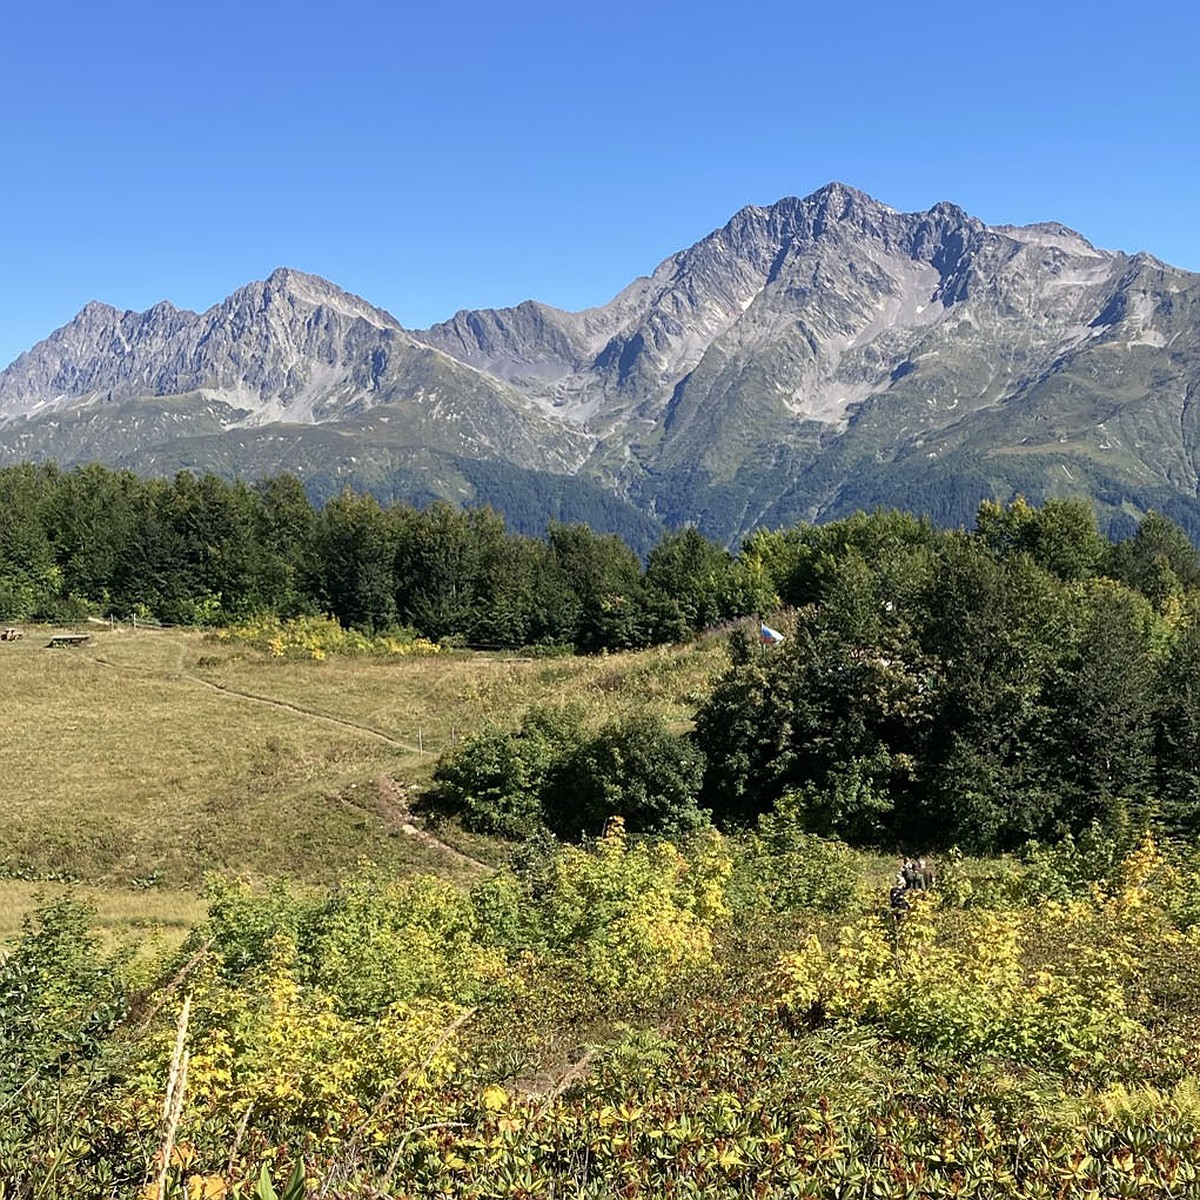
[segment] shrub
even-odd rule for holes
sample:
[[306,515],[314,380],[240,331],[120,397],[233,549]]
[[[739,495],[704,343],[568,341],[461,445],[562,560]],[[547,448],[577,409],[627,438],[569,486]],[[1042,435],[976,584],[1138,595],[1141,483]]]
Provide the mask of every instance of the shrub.
[[41,904],[33,916],[25,919],[19,941],[0,956],[0,1178],[4,1196],[88,1196],[100,1180],[113,1188],[132,1183],[145,1164],[139,1150],[114,1137],[110,1158],[94,1167],[79,1162],[107,1139],[104,1111],[109,1099],[109,1070],[119,1062],[121,1049],[114,1036],[128,1010],[128,953],[105,954],[90,929],[91,910],[69,896]]
[[759,819],[757,830],[746,839],[736,867],[734,888],[738,897],[737,906],[753,919],[755,914],[793,912],[810,908],[829,913],[845,912],[853,904],[861,878],[860,858],[843,843],[826,840],[807,832],[801,799],[791,792]]
[[[887,1032],[927,1050],[967,1060],[987,1053],[1062,1069],[1083,1060],[1100,1064],[1137,1030],[1120,978],[1118,953],[1093,943],[1083,946],[1073,961],[1048,961],[1035,973],[1022,960],[1034,930],[1016,913],[976,912],[962,925],[952,943],[939,937],[940,927],[932,908],[923,906],[905,920],[899,949],[878,917],[865,918],[844,929],[832,954],[812,938],[803,953],[785,958],[786,1002],[796,1011],[818,1011],[838,1022],[880,1024]],[[1079,908],[1056,908],[1052,915],[1086,934],[1091,923]]]
[[[1063,902],[1046,900],[1008,911],[952,911],[927,898],[900,922],[871,915],[842,928],[831,950],[812,938],[803,952],[784,958],[785,1002],[795,1012],[848,1024],[875,1025],[923,1050],[965,1061],[993,1055],[1102,1080],[1117,1078],[1132,1063],[1131,1047],[1145,1038],[1151,1023],[1162,1019],[1200,970],[1200,939],[1179,934],[1154,894],[1166,879],[1161,858],[1149,843],[1129,854],[1117,872],[1111,896],[1099,891]],[[1163,1039],[1157,1053],[1171,1055],[1169,1039]]]
[[[344,1146],[349,1132],[378,1139],[381,1126],[392,1118],[378,1102],[392,1096],[397,1104],[446,1078],[457,1056],[452,1034],[464,1009],[440,1000],[398,1000],[365,1017],[344,1013],[336,996],[304,980],[296,944],[282,935],[270,941],[265,957],[236,984],[226,981],[215,963],[192,977],[193,999],[187,1040],[191,1051],[182,1131],[194,1143],[193,1152],[212,1169],[226,1160],[230,1115],[252,1113],[258,1137],[282,1140],[302,1131],[306,1145],[329,1154]],[[139,1047],[141,1058],[128,1082],[126,1105],[147,1106],[158,1097],[167,1073],[175,1031],[165,1023]]]
[[257,894],[244,884],[216,882],[210,886],[210,917],[184,950],[187,955],[201,939],[211,941],[213,959],[219,964],[222,978],[233,984],[258,972],[275,947],[287,943],[295,950],[295,973],[300,984],[321,989],[341,1014],[364,1018],[395,1003],[426,999],[472,1003],[498,978],[504,967],[503,955],[482,945],[485,936],[470,897],[446,882],[427,875],[390,881],[365,864],[335,889],[323,894],[299,895],[282,882]]
[[435,788],[432,799],[437,806],[461,816],[464,825],[470,830],[513,838],[527,837],[540,826],[542,814],[541,798],[547,775],[555,763],[577,746],[581,738],[579,713],[572,709],[535,709],[526,714],[521,729],[514,733],[491,726],[440,758],[434,772]]
[[302,952],[301,976],[333,998],[340,1013],[363,1018],[385,1011],[390,1005],[424,998],[471,1004],[502,978],[506,963],[503,952],[481,946],[481,933],[470,897],[447,882],[426,875],[398,881],[383,881],[363,872],[335,891],[319,914]]
[[623,823],[617,818],[592,850],[565,846],[549,867],[540,896],[534,899],[531,931],[537,951],[553,966],[599,992],[634,1006],[659,998],[672,983],[713,964],[712,927],[729,916],[724,891],[732,865],[726,842],[714,832],[696,842],[689,860],[670,841],[629,843]]
[[697,798],[703,773],[703,757],[690,740],[672,734],[659,717],[634,716],[609,725],[557,763],[547,778],[541,803],[546,824],[560,836],[571,838],[600,832],[611,818],[620,816],[629,832],[679,835],[708,823],[709,814],[697,806]]
[[301,616],[286,620],[268,614],[223,630],[216,635],[221,639],[242,641],[277,658],[323,660],[331,654],[394,656],[426,656],[439,653],[439,646],[405,627],[391,627],[373,636],[344,627],[332,616]]

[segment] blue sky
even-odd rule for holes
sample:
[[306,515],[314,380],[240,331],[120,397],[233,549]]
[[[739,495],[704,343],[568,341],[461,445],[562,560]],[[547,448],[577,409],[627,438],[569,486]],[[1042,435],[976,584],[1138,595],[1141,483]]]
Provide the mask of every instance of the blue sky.
[[844,4],[609,1],[415,4],[112,0],[6,1],[0,13],[0,366],[63,323],[90,299],[141,310],[162,299],[200,310],[281,264],[320,274],[386,308],[410,328],[444,318],[460,307],[502,306],[531,296],[570,309],[603,302],[634,277],[726,221],[741,205],[806,194],[837,178],[904,210],[950,199],[992,224],[1060,219],[1104,247],[1140,250],[1200,271],[1197,185],[1200,180],[1200,20],[1185,3]]

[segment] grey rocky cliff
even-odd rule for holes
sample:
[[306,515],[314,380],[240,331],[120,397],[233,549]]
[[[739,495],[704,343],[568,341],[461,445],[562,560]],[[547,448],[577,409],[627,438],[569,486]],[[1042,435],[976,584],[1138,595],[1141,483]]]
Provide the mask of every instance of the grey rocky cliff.
[[[428,330],[405,332],[389,314],[321,279],[283,270],[200,315],[162,305],[137,315],[94,304],[0,374],[0,457],[55,451],[82,458],[90,437],[111,456],[123,433],[98,433],[110,408],[131,431],[152,408],[159,447],[195,432],[197,460],[218,452],[221,431],[242,439],[255,429],[256,465],[268,462],[277,426],[315,462],[336,443],[351,460],[384,442],[412,454],[483,460],[593,479],[669,523],[691,520],[726,540],[760,523],[827,517],[865,503],[906,503],[952,521],[967,518],[981,494],[1093,494],[1114,518],[1156,504],[1200,525],[1197,394],[1200,389],[1200,277],[1144,256],[1101,250],[1059,223],[988,227],[949,202],[903,214],[846,185],[832,184],[809,196],[741,210],[722,228],[665,261],[604,305],[573,314],[532,301],[508,309],[464,311]],[[437,495],[454,491],[436,464],[421,476]]]
[[249,284],[203,314],[181,311],[164,302],[143,313],[121,312],[100,303],[89,303],[74,319],[0,373],[0,423],[71,410],[187,396],[209,401],[209,414],[220,408],[224,426],[231,430],[283,422],[306,425],[347,421],[383,405],[403,405],[405,422],[434,440],[469,454],[498,455],[522,465],[569,470],[577,465],[588,439],[566,428],[553,429],[520,393],[412,338],[389,314],[315,276],[280,268],[264,281]]

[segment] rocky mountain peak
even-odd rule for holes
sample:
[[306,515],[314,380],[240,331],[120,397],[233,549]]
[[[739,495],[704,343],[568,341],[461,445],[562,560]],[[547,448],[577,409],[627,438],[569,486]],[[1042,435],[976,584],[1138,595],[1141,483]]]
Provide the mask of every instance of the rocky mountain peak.
[[[947,479],[945,520],[967,520],[978,497],[1011,486],[1032,495],[1073,489],[1079,480],[1102,480],[1123,512],[1126,480],[1146,508],[1148,479],[1194,499],[1200,476],[1200,278],[1143,256],[1100,250],[1065,225],[988,226],[949,201],[904,214],[836,180],[810,195],[743,207],[723,225],[594,308],[568,313],[531,300],[507,309],[464,311],[430,329],[409,334],[386,311],[316,275],[282,266],[199,315],[163,302],[140,314],[94,303],[0,374],[0,444],[78,459],[93,428],[121,413],[160,412],[156,437],[209,446],[183,424],[217,439],[233,428],[267,457],[306,426],[334,425],[307,441],[315,460],[349,446],[352,459],[381,438],[408,449],[586,475],[669,522],[698,520],[724,538],[761,524],[832,515],[861,504],[925,504],[928,478]],[[141,432],[129,434],[130,456],[142,453]]]
[[86,321],[109,320],[120,316],[120,312],[112,306],[97,300],[91,300],[86,303],[75,316],[74,321]]
[[981,225],[982,223],[974,220],[959,206],[949,201],[937,201],[927,212],[931,218],[944,220],[951,223],[960,224],[972,224]]
[[323,309],[351,320],[363,320],[379,328],[400,329],[400,325],[390,314],[319,276],[284,267],[278,267],[264,280],[251,283],[237,290],[217,309],[263,312],[276,308],[300,311]]
[[802,200],[802,204],[813,213],[814,219],[823,224],[845,221],[859,222],[865,217],[875,217],[887,211],[886,207],[865,193],[841,182],[833,181]]

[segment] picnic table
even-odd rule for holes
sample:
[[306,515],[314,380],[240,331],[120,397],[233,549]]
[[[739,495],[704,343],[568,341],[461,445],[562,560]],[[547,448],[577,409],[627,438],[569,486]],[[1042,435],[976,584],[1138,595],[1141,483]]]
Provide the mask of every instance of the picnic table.
[[9,627],[0,631],[0,641],[14,641],[23,636],[21,631],[14,627]]
[[47,644],[47,648],[69,646],[77,646],[87,642],[90,638],[90,634],[54,634]]

